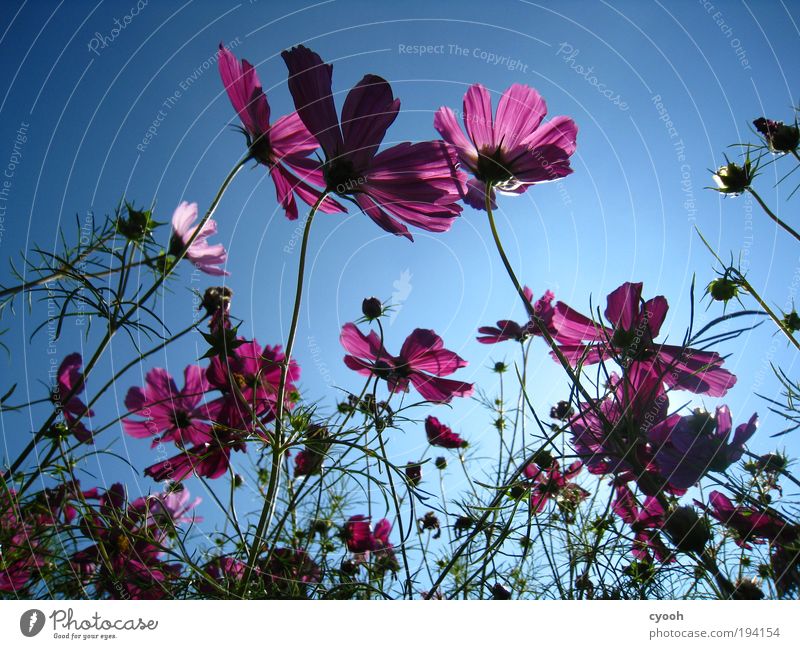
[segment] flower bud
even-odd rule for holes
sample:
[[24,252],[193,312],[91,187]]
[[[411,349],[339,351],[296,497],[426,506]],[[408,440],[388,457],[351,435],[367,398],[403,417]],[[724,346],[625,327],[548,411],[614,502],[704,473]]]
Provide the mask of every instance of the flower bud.
[[436,458],[434,463],[437,469],[442,470],[446,469],[447,467],[447,461],[445,457],[439,457]]
[[375,297],[371,297],[363,300],[362,305],[362,312],[365,318],[372,320],[379,318],[383,312],[383,307],[381,301]]
[[665,520],[665,529],[672,542],[679,551],[700,553],[704,548],[710,537],[709,529],[691,506],[681,506],[672,510]]
[[422,479],[422,465],[419,463],[409,463],[405,468],[405,473],[406,477],[410,483],[414,486],[418,486]]
[[739,291],[739,283],[732,279],[725,277],[720,277],[710,282],[707,287],[707,293],[711,296],[713,300],[727,302],[737,296]]
[[778,153],[786,153],[796,150],[800,142],[800,129],[795,125],[785,125],[784,122],[771,120],[762,117],[754,120],[753,124],[766,141],[771,151]]
[[796,310],[792,310],[792,312],[784,315],[782,322],[785,327],[792,333],[794,333],[800,330],[800,317]]
[[550,413],[550,417],[557,420],[566,421],[570,419],[574,414],[574,410],[571,405],[570,402],[562,400],[552,407]]
[[501,584],[495,583],[490,590],[493,600],[511,600],[511,592]]
[[717,185],[717,191],[725,194],[734,195],[739,195],[748,189],[752,180],[750,161],[746,161],[743,167],[734,162],[730,162],[718,169],[716,174],[713,175],[713,179]]

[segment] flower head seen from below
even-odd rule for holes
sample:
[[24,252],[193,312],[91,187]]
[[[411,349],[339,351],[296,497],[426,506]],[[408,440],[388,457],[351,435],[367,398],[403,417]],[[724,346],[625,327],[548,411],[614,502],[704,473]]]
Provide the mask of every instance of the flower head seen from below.
[[491,204],[494,208],[494,188],[503,193],[516,194],[524,193],[530,185],[561,178],[571,173],[569,159],[576,149],[577,127],[571,118],[558,116],[542,124],[547,111],[546,102],[536,90],[521,84],[514,84],[504,92],[493,115],[490,91],[478,83],[468,89],[463,101],[463,119],[465,134],[459,126],[454,111],[446,106],[438,109],[433,124],[444,140],[456,147],[461,164],[471,172],[473,177],[468,181],[465,202],[477,209],[486,209],[486,186],[492,184]]
[[732,430],[732,417],[726,405],[716,408],[716,417],[699,410],[674,422],[663,422],[650,430],[649,437],[653,450],[655,463],[660,473],[673,487],[684,490],[694,486],[708,471],[723,472],[741,458],[744,452],[744,445],[757,430],[757,415],[753,415],[747,423],[738,426],[730,443],[728,438]]
[[467,441],[462,438],[457,434],[453,432],[451,428],[441,423],[436,417],[428,416],[425,421],[425,430],[429,445],[449,449],[464,448],[468,446]]
[[761,117],[753,121],[753,124],[756,129],[764,138],[770,150],[775,153],[785,153],[796,151],[800,142],[800,129],[796,123],[792,125],[787,125],[782,122],[768,119]]
[[[283,116],[270,125],[270,107],[255,69],[247,60],[238,61],[230,51],[220,45],[218,64],[220,75],[231,103],[241,119],[251,157],[266,166],[275,186],[278,200],[290,221],[298,218],[296,196],[309,205],[315,204],[322,194],[318,187],[324,184],[322,170],[318,161],[308,156],[318,148],[318,142],[308,131],[296,113]],[[345,209],[331,199],[326,197],[319,209],[325,213],[340,212]]]
[[605,316],[611,326],[605,326],[577,312],[562,302],[556,303],[553,323],[560,335],[578,341],[561,344],[560,350],[573,366],[579,364],[590,365],[606,360],[614,360],[624,367],[650,373],[671,388],[716,397],[724,396],[736,382],[736,376],[722,367],[724,360],[718,353],[656,342],[669,307],[665,297],[657,296],[647,301],[642,300],[642,283],[626,282],[608,295]]
[[755,169],[748,158],[742,166],[734,162],[728,162],[724,165],[720,167],[712,177],[716,185],[716,191],[726,195],[737,196],[743,193],[749,188],[752,181],[755,176]]
[[[492,344],[512,340],[518,342],[523,342],[532,336],[543,336],[538,324],[531,317],[528,322],[523,325],[511,320],[503,320],[497,321],[496,326],[485,326],[478,329],[477,341],[484,344]],[[560,339],[559,334],[553,325],[554,309],[552,303],[556,296],[548,290],[534,303],[532,290],[525,285],[523,291],[528,302],[533,305],[534,312],[540,321],[554,339]]]
[[153,447],[164,441],[170,441],[182,443],[200,444],[210,440],[211,424],[207,422],[214,419],[218,413],[220,401],[200,405],[201,400],[210,388],[205,378],[204,370],[198,366],[190,365],[184,369],[185,384],[183,389],[179,391],[172,376],[163,368],[154,368],[147,373],[145,388],[131,387],[125,399],[125,405],[131,414],[148,413],[144,420],[128,418],[122,421],[126,433],[136,438],[154,437]]
[[222,267],[227,263],[227,252],[222,244],[210,245],[207,238],[217,233],[217,224],[212,218],[205,221],[198,233],[196,223],[198,215],[198,204],[185,202],[180,203],[173,213],[172,222],[172,233],[169,250],[171,254],[177,256],[184,255],[196,267],[207,274],[216,276],[229,274]]
[[58,369],[56,379],[56,386],[51,396],[54,405],[60,410],[67,428],[79,442],[90,443],[93,437],[91,431],[86,427],[81,418],[94,416],[94,412],[88,409],[78,396],[84,391],[85,387],[83,374],[81,368],[83,364],[81,353],[72,353],[64,358]]
[[387,80],[375,75],[367,75],[347,94],[339,121],[332,93],[332,65],[324,63],[319,55],[302,45],[281,53],[290,74],[288,83],[298,115],[308,130],[319,142],[325,157],[323,169],[325,190],[351,200],[380,227],[393,234],[413,239],[407,224],[432,232],[446,232],[462,209],[459,202],[463,189],[461,176],[458,171],[456,150],[443,141],[397,144],[378,153],[386,132],[398,115],[400,104]]
[[346,323],[341,331],[340,340],[347,353],[344,359],[345,365],[363,375],[371,375],[386,381],[391,393],[407,392],[411,383],[426,401],[437,403],[449,403],[453,398],[470,396],[473,391],[473,384],[442,378],[467,365],[466,361],[455,353],[444,348],[443,340],[431,329],[415,329],[405,340],[398,356],[392,356],[386,351],[378,334],[373,331],[365,336],[354,323]]

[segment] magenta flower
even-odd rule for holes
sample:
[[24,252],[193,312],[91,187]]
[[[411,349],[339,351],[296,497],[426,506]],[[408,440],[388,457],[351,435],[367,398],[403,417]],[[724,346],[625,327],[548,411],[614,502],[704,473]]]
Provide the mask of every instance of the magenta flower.
[[447,107],[440,108],[435,115],[434,126],[444,140],[456,147],[460,161],[474,175],[467,183],[465,202],[477,209],[486,209],[486,183],[492,183],[491,204],[495,207],[494,188],[502,193],[523,194],[530,185],[560,178],[572,173],[568,160],[576,149],[577,127],[571,118],[559,116],[542,125],[547,110],[546,103],[535,89],[517,83],[508,88],[499,100],[496,114],[493,118],[490,92],[478,83],[469,88],[463,99],[463,119],[466,136],[459,126],[454,111]]
[[651,373],[670,387],[716,397],[723,396],[736,382],[736,377],[722,366],[723,358],[716,353],[654,342],[669,310],[666,298],[658,296],[646,302],[641,297],[642,283],[625,283],[608,295],[605,317],[614,327],[606,327],[580,314],[561,302],[556,304],[553,323],[559,334],[580,342],[565,343],[559,347],[571,364],[592,364],[607,360],[614,360],[629,368],[636,366]]
[[428,441],[431,446],[436,446],[450,449],[463,448],[469,444],[457,434],[453,432],[451,428],[443,424],[436,418],[432,416],[428,416],[425,421],[425,428]]
[[[230,51],[220,45],[218,65],[220,75],[232,105],[241,119],[252,159],[266,166],[275,186],[278,200],[290,220],[298,219],[298,211],[295,195],[309,205],[314,205],[322,193],[317,187],[324,185],[323,173],[319,162],[308,156],[318,148],[318,142],[308,131],[296,113],[279,118],[274,124],[270,124],[270,107],[255,69],[247,60],[238,61]],[[332,199],[326,198],[319,209],[326,213],[341,212],[345,209]]]
[[24,519],[19,505],[16,490],[4,488],[0,492],[0,593],[8,592],[23,596],[17,591],[22,591],[35,577],[39,568],[45,564],[44,554],[40,557],[37,538],[39,534],[34,526]]
[[198,204],[185,202],[180,203],[173,213],[172,222],[172,233],[169,250],[170,254],[177,256],[184,255],[196,267],[207,274],[216,276],[229,274],[221,268],[227,261],[227,254],[222,244],[210,245],[207,240],[211,236],[215,235],[217,231],[217,224],[212,218],[205,221],[196,236],[191,240],[197,228]]
[[[57,371],[56,387],[50,399],[63,415],[66,426],[80,443],[92,443],[92,433],[83,423],[82,418],[94,416],[94,412],[87,409],[86,405],[76,396],[83,392],[85,387],[83,374],[80,370],[82,366],[82,356],[78,353],[73,353],[64,358]],[[72,394],[68,400],[67,397]]]
[[772,543],[777,541],[786,542],[794,540],[798,537],[798,529],[790,525],[776,514],[762,511],[749,507],[735,505],[725,495],[718,491],[712,491],[709,495],[709,506],[704,506],[702,502],[695,501],[696,504],[706,510],[710,515],[735,533],[735,542],[741,547],[747,549],[751,548],[750,542],[761,543],[766,540]]
[[407,337],[397,357],[391,356],[385,349],[378,335],[374,331],[365,336],[354,323],[346,323],[341,331],[340,340],[348,354],[344,358],[345,365],[363,375],[374,375],[387,381],[390,392],[408,392],[410,382],[427,401],[447,404],[454,397],[466,397],[473,393],[473,384],[442,378],[467,365],[466,361],[454,352],[444,349],[442,340],[433,330],[416,329]]
[[653,555],[660,562],[675,562],[675,557],[663,542],[659,531],[664,527],[665,511],[655,496],[647,496],[641,507],[637,504],[635,496],[627,485],[617,485],[616,490],[616,497],[612,505],[613,511],[626,523],[630,526],[635,535],[632,553],[636,558],[642,561],[652,562]]
[[565,496],[572,505],[586,499],[590,494],[573,482],[572,479],[579,474],[583,467],[583,463],[579,461],[572,462],[562,473],[558,460],[553,460],[549,467],[542,469],[533,464],[529,464],[524,470],[524,474],[531,482],[530,486],[531,492],[531,509],[533,513],[541,513],[549,500],[555,500],[561,496]]
[[649,439],[649,433],[656,426],[675,427],[681,417],[669,413],[669,402],[661,382],[649,372],[634,367],[631,372],[622,378],[612,374],[609,385],[612,391],[606,398],[583,406],[570,425],[573,447],[586,466],[589,472],[596,475],[614,475],[616,485],[634,481],[645,494],[651,497],[663,491],[682,496],[683,491],[663,479],[653,459],[654,449]]
[[211,431],[211,439],[181,451],[178,455],[162,461],[148,467],[144,470],[144,474],[159,482],[166,481],[179,482],[193,474],[202,477],[213,479],[221,477],[228,469],[230,465],[230,457],[232,450],[246,452],[246,443],[241,432],[224,426],[214,426]]
[[162,550],[161,545],[167,532],[151,525],[152,517],[142,498],[131,504],[127,503],[124,486],[116,482],[100,497],[97,508],[86,514],[81,521],[80,528],[95,544],[79,551],[72,556],[72,563],[81,574],[92,580],[99,594],[107,594],[112,598],[135,599],[158,599],[170,596],[169,584],[180,572],[179,564],[167,564],[161,558]]
[[[267,346],[263,348],[254,340],[240,345],[227,357],[215,356],[212,360],[206,374],[209,385],[230,396],[225,401],[219,414],[220,418],[230,425],[236,427],[246,426],[251,418],[241,399],[250,406],[255,406],[256,414],[270,420],[274,418],[282,363],[286,358],[280,346]],[[298,397],[296,383],[300,377],[300,366],[292,359],[287,376],[285,408],[291,407]]]
[[731,442],[727,443],[732,427],[732,419],[727,405],[716,408],[716,417],[699,410],[691,415],[680,418],[677,422],[663,423],[652,428],[649,435],[654,455],[653,459],[663,477],[674,487],[685,490],[693,486],[709,471],[722,472],[741,458],[744,452],[744,445],[757,430],[757,414],[753,415],[748,422],[737,427]]
[[[531,317],[525,325],[509,320],[499,320],[496,327],[489,326],[481,327],[478,331],[482,336],[477,337],[478,342],[485,344],[493,344],[510,340],[524,342],[528,337],[536,335],[541,336],[543,335],[538,324]],[[534,302],[532,290],[525,285],[523,291],[527,300],[531,303],[538,318],[545,326],[552,337],[559,340],[559,333],[552,324],[554,309],[551,303],[555,296],[551,291],[545,291],[544,295]],[[566,338],[563,342],[570,342]]]
[[355,515],[350,517],[345,525],[343,533],[343,537],[349,551],[356,554],[361,554],[373,550],[374,539],[369,518],[363,515]]
[[215,595],[224,594],[231,595],[246,573],[246,564],[233,558],[219,556],[210,560],[203,569],[208,578],[199,578],[198,590],[204,595]]
[[349,93],[344,103],[341,124],[337,115],[332,94],[332,65],[324,63],[318,54],[301,45],[281,53],[290,73],[288,84],[299,117],[319,143],[325,155],[323,170],[326,190],[354,201],[366,215],[387,232],[413,239],[405,223],[432,232],[447,231],[462,209],[459,203],[462,181],[456,169],[457,157],[455,150],[443,141],[399,144],[377,153],[386,132],[397,116],[400,105],[387,81],[375,75],[366,75]]
[[203,369],[198,366],[190,365],[184,369],[185,382],[183,390],[179,392],[172,376],[163,368],[154,368],[146,374],[146,388],[133,387],[129,390],[125,399],[125,405],[131,413],[145,416],[144,421],[128,418],[123,421],[125,432],[135,438],[144,438],[156,436],[153,441],[153,447],[164,441],[170,441],[182,444],[201,444],[211,440],[211,424],[207,422],[216,418],[220,414],[221,400],[206,404],[199,404],[210,388]]

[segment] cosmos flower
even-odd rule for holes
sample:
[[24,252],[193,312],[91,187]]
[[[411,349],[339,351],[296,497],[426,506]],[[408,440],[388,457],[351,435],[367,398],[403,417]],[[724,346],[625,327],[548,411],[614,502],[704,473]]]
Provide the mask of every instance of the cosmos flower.
[[[531,318],[525,325],[509,320],[501,320],[496,322],[496,327],[488,326],[479,328],[478,332],[483,335],[477,337],[478,342],[485,344],[493,344],[510,340],[521,342],[534,335],[542,336],[539,325]],[[552,301],[555,297],[551,291],[545,291],[544,295],[534,302],[532,290],[526,286],[522,289],[527,300],[533,305],[534,311],[539,320],[544,324],[551,336],[556,339],[560,339],[559,334],[552,323],[554,312]]]
[[612,326],[606,327],[580,314],[561,302],[556,303],[553,323],[560,335],[582,342],[563,343],[559,348],[573,366],[594,364],[604,360],[613,360],[630,369],[634,367],[651,373],[671,388],[685,390],[714,397],[724,396],[736,382],[736,377],[722,366],[723,358],[716,353],[654,342],[669,310],[666,298],[659,296],[645,302],[641,298],[642,284],[626,282],[608,295],[605,316]]
[[98,500],[98,504],[83,517],[79,527],[95,543],[75,553],[71,559],[73,565],[86,580],[93,582],[99,594],[108,594],[111,598],[134,599],[161,599],[169,596],[169,584],[180,572],[179,564],[167,564],[161,559],[162,551],[161,544],[165,537],[165,532],[151,525],[153,519],[148,508],[143,505],[143,499],[128,504],[124,486],[115,482]]
[[616,497],[612,504],[612,509],[623,521],[629,525],[634,533],[634,541],[632,553],[636,558],[642,561],[652,562],[653,557],[660,562],[672,562],[676,560],[661,538],[660,530],[664,525],[665,511],[655,496],[647,496],[640,507],[637,503],[634,494],[627,485],[617,485],[616,490]]
[[748,422],[737,427],[732,440],[729,444],[728,438],[732,430],[732,419],[728,406],[719,406],[714,417],[700,409],[691,415],[682,417],[672,426],[662,423],[652,428],[649,434],[650,441],[654,448],[653,459],[660,473],[670,484],[679,489],[687,489],[694,485],[709,471],[723,472],[742,457],[744,450],[744,445],[757,430],[757,414],[753,415]]
[[436,418],[432,416],[428,416],[425,421],[425,428],[428,441],[431,446],[436,446],[451,449],[467,447],[468,443],[457,434],[453,432],[451,428],[443,424]]
[[702,502],[694,501],[697,505],[703,508],[711,516],[735,533],[735,542],[741,547],[747,549],[751,548],[750,542],[761,543],[765,540],[772,542],[779,541],[786,542],[796,539],[798,535],[798,529],[792,526],[775,514],[740,505],[734,505],[728,497],[718,491],[712,491],[708,498],[709,503],[706,507]]
[[[80,370],[82,366],[82,356],[78,353],[73,353],[64,358],[57,371],[56,386],[51,397],[52,402],[61,412],[67,427],[77,440],[82,443],[92,443],[92,434],[80,418],[93,416],[94,412],[88,409],[78,396],[85,390],[84,377]],[[66,398],[71,394],[70,399]]]
[[444,139],[457,149],[460,162],[474,175],[467,183],[465,202],[477,209],[486,209],[486,183],[492,183],[491,205],[495,207],[495,188],[502,193],[523,194],[530,185],[563,177],[571,173],[569,159],[576,149],[577,127],[571,118],[559,116],[542,125],[547,110],[546,103],[536,90],[525,85],[514,84],[502,94],[494,117],[490,93],[483,85],[475,84],[468,89],[463,101],[463,119],[466,135],[459,126],[454,111],[447,107],[440,108],[435,115],[434,126]]
[[218,417],[221,402],[218,400],[209,404],[199,404],[210,388],[203,369],[194,365],[188,365],[184,371],[184,388],[179,391],[172,377],[165,369],[155,368],[146,373],[146,388],[133,387],[129,390],[125,399],[125,405],[131,413],[146,416],[144,420],[128,418],[123,421],[123,426],[127,434],[135,438],[146,438],[158,435],[153,441],[153,447],[164,441],[170,441],[185,444],[201,444],[210,440],[211,424],[207,422]]
[[549,467],[545,469],[540,468],[534,464],[529,464],[525,469],[524,474],[531,482],[530,486],[531,492],[531,509],[533,513],[541,513],[549,500],[556,500],[561,496],[571,504],[577,503],[586,499],[590,494],[571,480],[580,473],[584,464],[579,460],[572,463],[562,472],[558,460],[553,460]]
[[[309,205],[314,205],[321,195],[320,186],[324,186],[323,172],[318,161],[308,156],[318,148],[318,142],[308,131],[296,113],[283,116],[270,125],[270,107],[255,69],[247,60],[238,61],[230,51],[220,45],[218,64],[219,72],[231,103],[241,119],[251,155],[256,161],[266,166],[275,186],[278,200],[290,221],[298,218],[296,196]],[[318,207],[323,213],[341,212],[345,209],[329,197]]]
[[246,451],[246,444],[240,431],[224,426],[212,427],[209,441],[198,444],[183,450],[177,455],[150,466],[144,470],[144,474],[159,482],[166,481],[179,482],[194,474],[198,476],[213,479],[219,478],[226,473],[230,465],[230,456],[232,451]]
[[363,375],[373,375],[386,380],[391,392],[408,392],[410,382],[427,401],[439,403],[449,403],[453,397],[472,395],[473,384],[442,378],[467,365],[466,361],[453,352],[444,348],[442,339],[432,330],[416,329],[407,337],[398,356],[391,356],[385,349],[378,335],[374,331],[365,336],[354,323],[346,323],[341,331],[340,340],[348,354],[344,358],[345,365]]
[[323,168],[325,190],[354,201],[365,214],[387,232],[413,239],[406,225],[412,225],[431,232],[447,231],[462,209],[458,201],[463,190],[461,177],[456,169],[458,159],[454,148],[442,141],[398,144],[378,153],[383,137],[399,113],[400,101],[394,97],[390,84],[379,76],[367,75],[349,92],[343,106],[340,125],[332,94],[332,65],[324,63],[318,54],[301,45],[281,53],[290,74],[288,83],[298,115],[308,130],[319,142],[325,157]]
[[217,230],[216,222],[212,219],[207,219],[192,242],[192,237],[197,229],[195,225],[198,215],[198,204],[185,202],[180,203],[173,213],[172,222],[172,234],[170,242],[170,253],[176,256],[184,255],[196,267],[207,274],[217,276],[229,274],[221,268],[227,261],[227,252],[222,244],[210,245],[207,240],[210,236],[216,235]]
[[[280,346],[266,346],[262,349],[257,341],[251,340],[240,345],[227,356],[219,354],[213,358],[207,371],[206,377],[210,386],[219,390],[230,397],[222,404],[219,416],[234,427],[242,427],[250,418],[240,398],[250,406],[254,406],[255,413],[269,420],[274,418],[281,371],[281,364],[286,357]],[[286,396],[285,407],[291,407],[297,397],[296,383],[300,377],[300,366],[292,359],[289,365],[286,382]]]

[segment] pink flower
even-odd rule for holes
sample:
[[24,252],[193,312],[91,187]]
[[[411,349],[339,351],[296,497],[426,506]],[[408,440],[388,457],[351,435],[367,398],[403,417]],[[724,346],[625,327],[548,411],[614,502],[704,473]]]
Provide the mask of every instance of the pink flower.
[[[510,320],[499,320],[496,327],[487,326],[479,328],[478,332],[483,335],[476,338],[479,342],[486,344],[493,344],[510,340],[522,342],[531,336],[543,336],[539,326],[531,317],[526,324],[522,325]],[[534,302],[532,290],[525,285],[523,291],[527,300],[532,304],[535,313],[545,326],[552,337],[560,340],[559,333],[552,324],[554,309],[551,303],[555,296],[551,291],[545,291],[544,295]],[[563,342],[569,342],[566,338]]]
[[[56,387],[51,397],[54,404],[62,413],[67,427],[80,443],[92,443],[92,434],[79,418],[94,416],[94,412],[87,409],[86,405],[76,396],[83,392],[85,388],[83,373],[79,370],[82,366],[82,356],[78,353],[74,353],[65,357],[59,367],[57,373]],[[68,400],[67,397],[72,394]]]
[[[473,178],[468,181],[465,202],[477,209],[485,209],[485,194],[487,182],[502,193],[523,194],[530,185],[563,177],[571,173],[569,159],[576,149],[577,127],[571,118],[559,116],[542,125],[547,108],[544,100],[535,89],[517,83],[508,88],[499,100],[496,114],[493,118],[490,92],[480,84],[474,84],[465,94],[463,104],[463,119],[466,136],[459,126],[454,112],[449,107],[441,107],[436,114],[433,125],[445,140],[456,147],[461,163],[472,172]],[[495,198],[493,190],[491,200],[493,208]]]
[[682,417],[676,421],[664,422],[650,430],[649,438],[654,452],[654,461],[663,477],[674,487],[685,490],[693,486],[709,471],[723,472],[742,457],[745,444],[757,430],[757,414],[753,415],[747,423],[738,426],[731,442],[727,443],[732,427],[732,419],[727,405],[716,408],[716,418],[700,410],[688,416]]
[[399,144],[377,153],[386,132],[397,116],[400,105],[387,81],[375,75],[366,75],[348,94],[343,106],[341,125],[337,115],[332,94],[332,65],[324,63],[318,54],[301,45],[281,53],[290,73],[288,83],[298,115],[307,128],[318,141],[325,155],[323,170],[326,190],[354,201],[366,215],[387,232],[413,239],[404,223],[432,232],[447,231],[462,209],[458,202],[462,182],[456,169],[457,157],[454,149],[442,141]]
[[144,474],[159,482],[168,481],[179,482],[193,474],[211,479],[219,478],[227,471],[230,465],[230,456],[232,451],[246,451],[246,443],[243,438],[243,433],[225,426],[212,427],[212,438],[208,441],[188,448],[175,456],[150,466],[144,470]]
[[[228,357],[215,356],[212,360],[206,374],[209,385],[230,396],[222,405],[219,417],[231,426],[246,426],[251,417],[240,398],[250,405],[255,405],[256,415],[262,415],[268,420],[274,419],[282,362],[286,358],[280,346],[267,346],[263,348],[255,340],[239,345]],[[297,396],[296,382],[300,379],[300,366],[292,359],[287,376],[285,408],[291,407]]]
[[556,304],[553,323],[559,334],[580,342],[562,344],[560,349],[573,366],[581,363],[588,365],[609,359],[617,361],[626,368],[636,366],[651,373],[672,388],[717,397],[723,396],[736,382],[736,376],[722,368],[723,358],[716,353],[654,342],[669,310],[666,298],[659,296],[645,302],[641,298],[642,283],[625,283],[608,295],[605,317],[614,327],[606,327],[580,314],[561,302]]
[[182,444],[201,444],[211,440],[211,425],[207,420],[214,419],[219,413],[221,402],[217,401],[209,404],[199,404],[210,387],[200,366],[189,365],[184,370],[185,384],[183,390],[179,391],[172,377],[164,368],[154,368],[146,374],[146,388],[132,387],[125,398],[125,405],[132,414],[139,414],[148,418],[143,420],[125,419],[123,425],[126,433],[136,438],[144,438],[160,435],[153,440],[153,447],[162,441],[170,441]]
[[16,491],[5,487],[0,490],[0,593],[15,593],[19,597],[25,597],[25,587],[36,578],[39,568],[45,564],[44,558],[40,554],[38,537],[40,533],[31,523],[23,518]]
[[612,505],[613,511],[626,523],[631,526],[635,536],[632,553],[636,558],[642,561],[652,562],[651,552],[659,562],[675,562],[675,557],[663,542],[659,530],[664,526],[665,512],[658,499],[653,496],[646,497],[641,507],[637,503],[634,494],[627,485],[617,485],[616,490],[616,497]]
[[443,424],[436,418],[432,416],[428,416],[425,421],[425,428],[428,441],[430,445],[451,449],[467,447],[468,443],[457,434],[453,432],[451,428]]
[[359,554],[372,551],[374,539],[369,518],[363,515],[355,515],[350,517],[345,525],[343,534],[348,550],[353,553]]
[[153,518],[142,498],[128,505],[124,487],[116,482],[99,499],[97,507],[85,515],[79,527],[94,544],[79,551],[72,556],[72,563],[81,574],[93,581],[98,594],[106,594],[113,598],[134,599],[158,599],[170,596],[169,584],[180,572],[179,564],[167,564],[161,558],[166,531],[153,526]]
[[399,568],[394,552],[393,546],[389,538],[393,526],[388,519],[381,519],[375,526],[373,531],[369,518],[363,515],[354,515],[346,523],[343,533],[343,537],[349,551],[357,555],[357,560],[364,560],[372,553],[375,567],[381,570],[390,570],[395,571]]
[[799,533],[797,528],[792,526],[775,514],[762,511],[754,508],[734,505],[728,497],[718,491],[712,491],[709,495],[709,507],[698,501],[694,501],[697,505],[703,508],[714,518],[736,533],[735,543],[746,550],[751,548],[750,542],[761,543],[766,540],[772,543],[777,541],[788,542],[798,538]]
[[444,349],[443,341],[434,331],[426,329],[416,329],[407,337],[397,357],[391,356],[385,349],[378,335],[374,331],[365,336],[354,323],[346,323],[341,331],[340,340],[348,354],[344,358],[345,365],[363,375],[373,375],[386,380],[391,393],[408,392],[410,382],[427,401],[447,404],[454,397],[466,397],[473,393],[473,384],[442,378],[467,365],[466,361],[454,352]]
[[590,494],[570,480],[580,473],[584,463],[577,461],[570,464],[562,474],[558,461],[553,460],[549,467],[542,469],[533,464],[529,464],[525,469],[524,473],[525,477],[532,481],[531,487],[531,508],[534,513],[541,513],[549,500],[555,500],[562,494],[568,497],[571,503],[579,502],[586,499]]
[[[308,156],[318,148],[317,140],[310,134],[296,113],[285,116],[270,124],[270,108],[255,69],[247,60],[238,61],[230,51],[220,45],[218,64],[220,75],[232,105],[239,115],[243,125],[252,158],[266,166],[276,188],[277,198],[289,219],[294,220],[299,218],[295,195],[309,205],[313,205],[322,194],[316,186],[324,185],[323,173],[319,163]],[[344,207],[327,197],[319,209],[327,213],[344,211]]]
[[207,240],[211,236],[215,235],[217,231],[216,222],[212,219],[207,219],[192,242],[192,237],[198,227],[194,225],[198,215],[198,208],[197,203],[189,203],[184,201],[175,209],[172,219],[172,235],[170,243],[170,253],[177,256],[185,253],[185,257],[200,270],[210,275],[226,275],[230,274],[221,268],[227,261],[227,254],[222,244],[210,245]]

